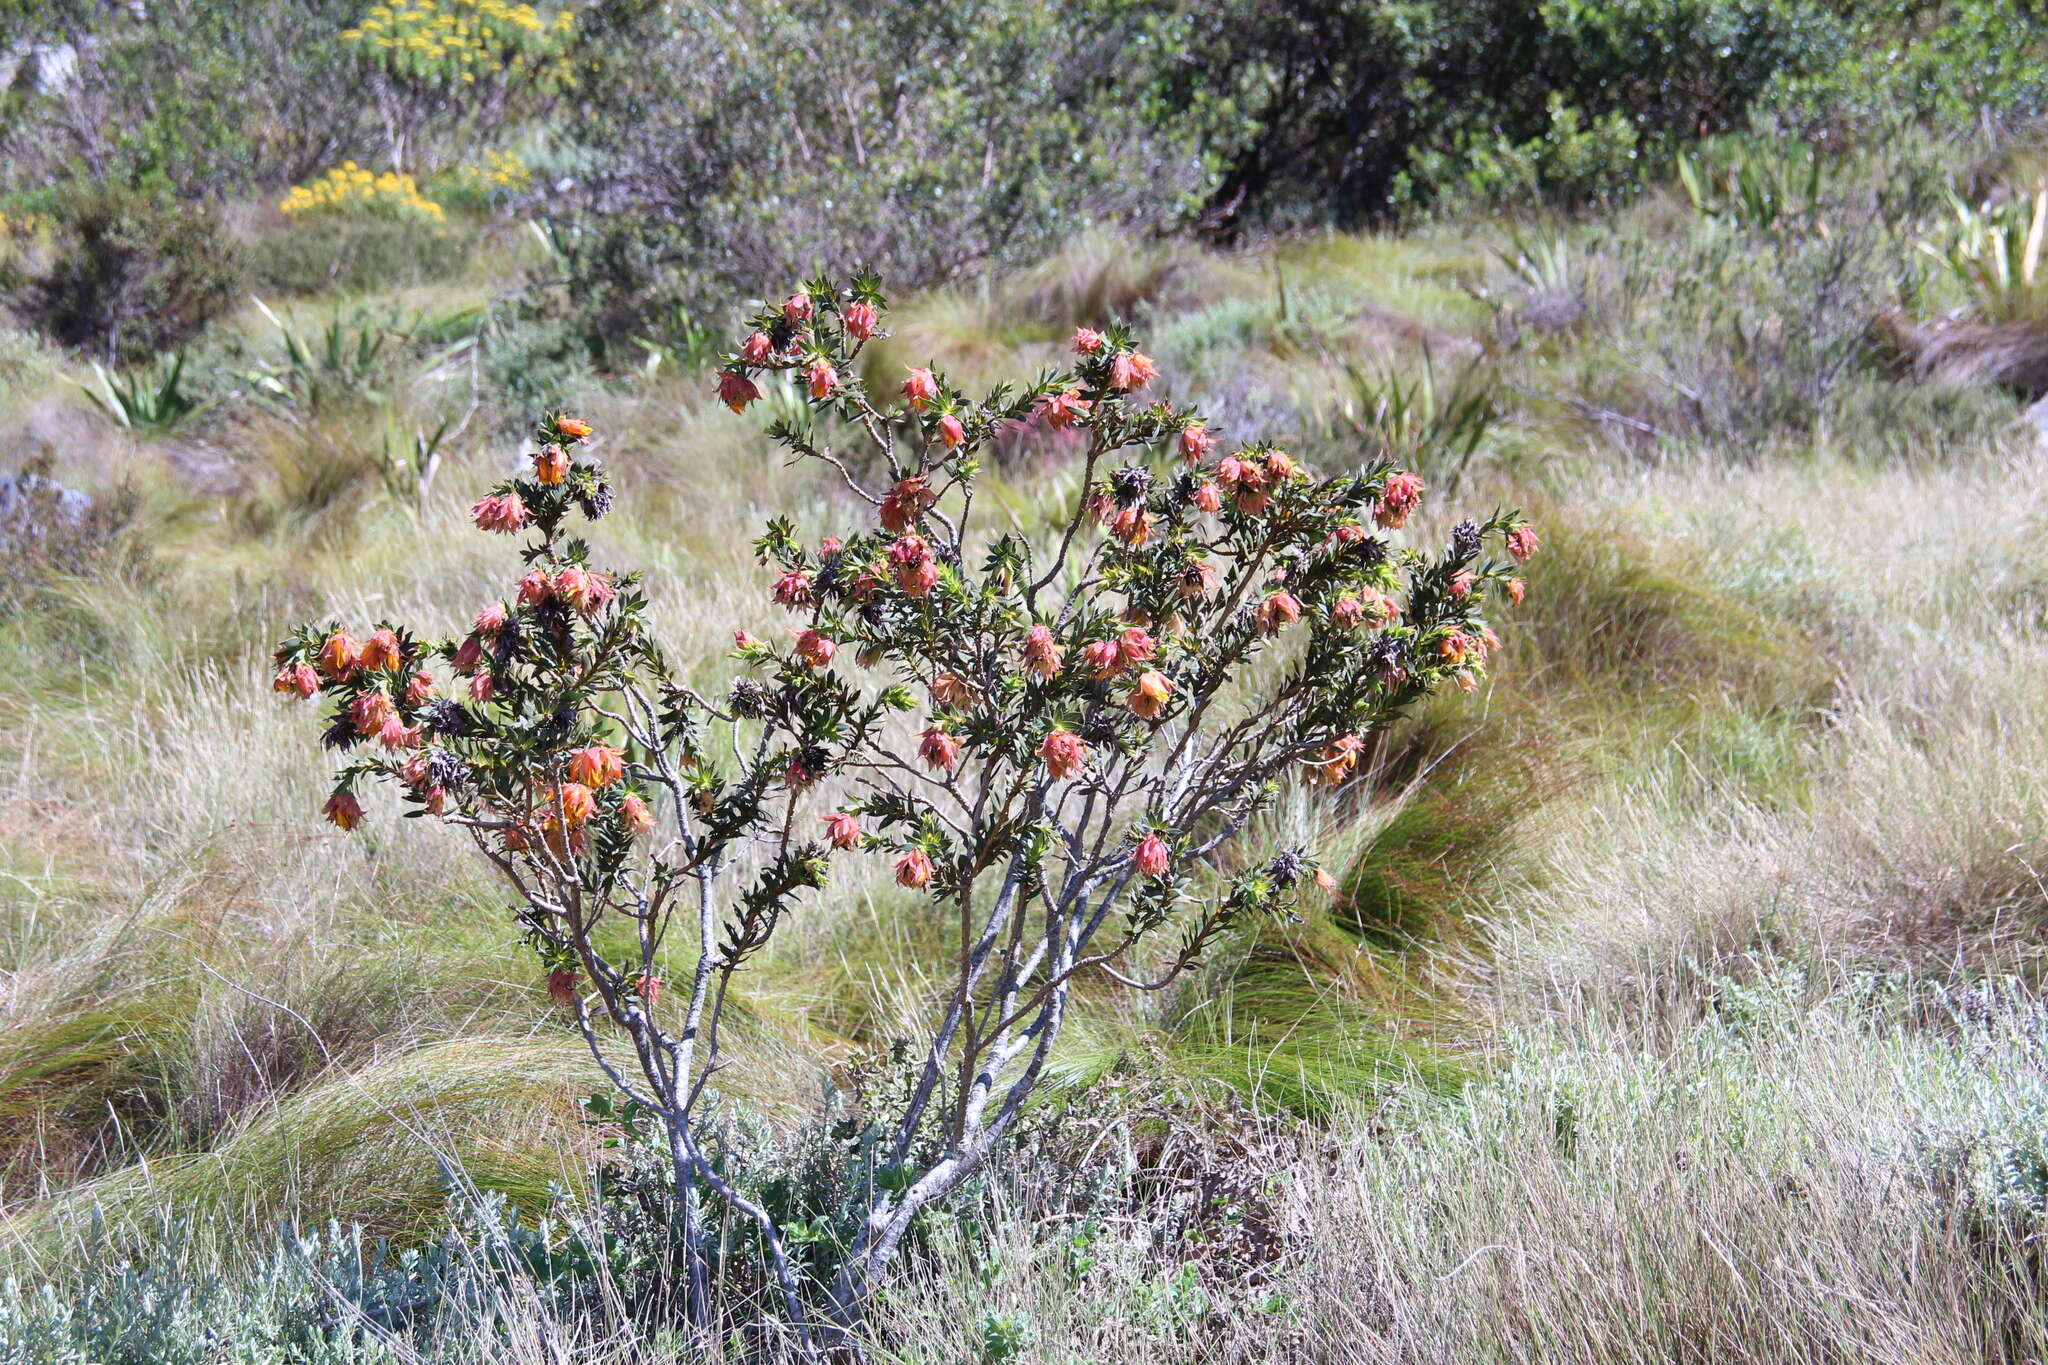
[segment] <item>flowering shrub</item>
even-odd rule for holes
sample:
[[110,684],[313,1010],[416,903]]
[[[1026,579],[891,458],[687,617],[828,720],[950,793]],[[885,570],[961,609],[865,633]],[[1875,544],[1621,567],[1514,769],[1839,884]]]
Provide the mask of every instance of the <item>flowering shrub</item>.
[[279,204],[279,209],[294,221],[316,215],[360,213],[387,218],[440,222],[446,217],[443,207],[422,195],[412,175],[393,171],[374,173],[349,160],[305,185],[294,186]]
[[482,208],[501,203],[530,189],[535,179],[532,170],[516,152],[486,149],[478,160],[458,164],[433,177],[430,183],[437,198],[448,206]]
[[367,61],[379,117],[385,129],[391,165],[433,164],[420,145],[431,129],[441,146],[465,148],[484,143],[507,120],[541,113],[547,100],[578,85],[576,67],[569,54],[575,34],[575,19],[567,8],[546,20],[532,6],[495,0],[412,0],[408,3],[373,6],[362,21],[340,34]]
[[[1522,592],[1516,569],[1537,541],[1516,513],[1460,523],[1435,553],[1397,543],[1425,493],[1421,479],[1385,464],[1323,477],[1269,444],[1232,448],[1195,413],[1145,396],[1158,371],[1124,328],[1078,331],[1070,367],[975,399],[923,366],[886,392],[869,388],[855,362],[884,319],[876,281],[864,276],[842,290],[815,280],[764,314],[722,367],[717,392],[736,411],[761,398],[763,374],[796,376],[814,420],[770,428],[789,453],[826,464],[866,516],[813,546],[779,519],[755,542],[777,626],[736,638],[741,675],[722,695],[695,691],[653,641],[636,575],[600,567],[571,522],[604,516],[613,496],[577,419],[545,420],[526,473],[497,485],[471,509],[478,529],[519,539],[522,573],[458,638],[429,643],[393,621],[302,628],[277,651],[277,690],[324,702],[329,745],[349,755],[324,812],[342,830],[361,823],[366,783],[394,785],[408,812],[461,827],[505,879],[549,984],[614,1084],[662,1122],[679,1188],[711,1192],[758,1224],[792,1328],[809,1339],[852,1323],[915,1220],[983,1167],[1044,1075],[1076,981],[1162,988],[1237,922],[1280,911],[1329,882],[1309,849],[1249,857],[1235,846],[1247,823],[1290,782],[1339,787],[1359,775],[1370,736],[1436,686],[1474,687],[1496,643],[1487,609]],[[884,1178],[832,1264],[800,1266],[782,1228],[737,1191],[701,1143],[705,1082],[723,1065],[718,1024],[734,979],[839,862],[870,861],[955,930],[958,956],[881,1139]],[[1046,528],[982,529],[977,451],[1018,424],[1064,433],[1081,468],[1074,504]],[[697,1323],[714,1324],[694,1205],[678,1200],[678,1234]],[[662,967],[672,933],[687,940],[687,978],[665,992]]]
[[508,5],[501,0],[415,0],[395,6],[375,5],[358,25],[343,31],[342,38],[371,53],[391,72],[419,82],[472,84],[507,71],[542,84],[574,86],[574,74],[561,52],[574,28],[574,15],[566,8],[547,21],[529,4]]

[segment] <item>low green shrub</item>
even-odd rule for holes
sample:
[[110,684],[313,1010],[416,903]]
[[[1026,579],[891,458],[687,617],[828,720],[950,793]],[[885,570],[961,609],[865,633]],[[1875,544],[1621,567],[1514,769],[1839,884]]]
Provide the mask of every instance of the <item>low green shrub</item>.
[[241,283],[240,260],[210,209],[176,201],[161,193],[83,182],[58,194],[51,210],[53,240],[43,260],[15,263],[6,282],[9,306],[26,321],[56,341],[94,355],[111,364],[147,361],[188,341],[231,306]]

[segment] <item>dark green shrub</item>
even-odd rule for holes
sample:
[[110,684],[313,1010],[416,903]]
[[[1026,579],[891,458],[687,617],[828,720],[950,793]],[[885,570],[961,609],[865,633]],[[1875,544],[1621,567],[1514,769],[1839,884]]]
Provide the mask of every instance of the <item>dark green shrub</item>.
[[945,7],[713,0],[658,7],[639,0],[601,0],[578,28],[607,78],[589,84],[572,117],[575,140],[594,157],[587,204],[603,215],[603,234],[587,243],[575,281],[594,336],[628,333],[670,305],[750,295],[834,259],[863,259],[918,287],[973,276],[992,266],[1034,260],[1079,230],[1094,225],[1143,228],[1173,224],[1198,197],[1206,174],[1192,126],[1147,103],[1153,65],[1172,59],[1172,44],[1147,41],[1167,12],[1156,0],[978,1]]
[[52,212],[54,238],[45,260],[18,267],[9,289],[11,307],[27,322],[55,340],[113,363],[141,361],[187,342],[230,306],[239,286],[239,262],[212,211],[158,194],[106,185],[81,185],[62,194]]

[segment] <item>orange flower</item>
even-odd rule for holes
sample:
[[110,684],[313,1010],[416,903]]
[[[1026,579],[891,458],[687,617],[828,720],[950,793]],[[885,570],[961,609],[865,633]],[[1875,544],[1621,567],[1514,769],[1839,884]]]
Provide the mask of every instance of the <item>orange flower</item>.
[[829,665],[837,649],[837,643],[815,629],[806,629],[798,635],[794,649],[799,658],[808,666],[821,668]]
[[842,317],[847,334],[857,340],[865,340],[874,336],[879,320],[878,312],[873,304],[865,301],[855,301],[843,310]]
[[650,1009],[657,1005],[664,983],[663,978],[649,974],[643,973],[636,978],[635,988]]
[[842,850],[855,850],[861,846],[864,836],[858,821],[851,813],[836,811],[820,817],[825,826],[827,838],[834,848]]
[[332,678],[345,678],[357,668],[358,647],[355,641],[344,632],[338,631],[323,644],[317,656],[320,670]]
[[419,726],[408,726],[394,716],[384,721],[378,732],[378,741],[388,752],[419,747],[421,740]]
[[556,428],[560,434],[576,441],[580,441],[590,436],[594,430],[591,425],[579,419],[567,417],[557,419]]
[[895,578],[899,588],[911,597],[927,596],[939,582],[939,570],[925,540],[918,536],[905,536],[890,546],[889,557],[895,569]]
[[1391,529],[1397,529],[1403,526],[1419,503],[1426,487],[1422,479],[1413,473],[1403,472],[1391,475],[1375,509],[1375,519],[1380,526]]
[[937,428],[943,442],[948,449],[957,449],[964,444],[966,437],[964,426],[957,416],[947,414],[938,419]]
[[552,585],[554,594],[575,611],[584,616],[592,616],[616,595],[616,589],[609,575],[572,565],[562,570],[556,577]]
[[882,499],[879,510],[880,519],[885,529],[899,534],[909,530],[922,515],[931,508],[936,500],[929,488],[926,476],[919,475],[899,480]]
[[1128,700],[1129,707],[1135,714],[1147,719],[1155,719],[1162,714],[1173,690],[1170,681],[1162,674],[1153,670],[1148,670],[1141,674]]
[[911,850],[902,855],[894,864],[894,876],[898,884],[911,889],[921,889],[929,883],[934,873],[933,863],[926,854],[918,850]]
[[1089,755],[1088,747],[1078,735],[1057,726],[1047,736],[1040,746],[1040,756],[1045,762],[1052,777],[1063,780],[1075,776],[1083,770]]
[[1090,355],[1100,351],[1105,341],[1103,334],[1092,328],[1078,327],[1072,338],[1073,349],[1079,354]]
[[376,735],[387,721],[395,717],[395,709],[389,697],[381,691],[371,691],[358,696],[349,706],[349,717],[357,733],[366,737]]
[[976,689],[968,682],[951,673],[941,673],[933,680],[932,691],[935,700],[942,706],[957,709],[965,709],[973,705],[977,696]]
[[408,706],[416,708],[425,704],[430,696],[434,681],[433,674],[423,671],[417,673],[408,684],[405,695]]
[[337,792],[330,796],[323,809],[324,817],[341,830],[348,831],[360,824],[363,814],[362,809],[356,797],[349,792]]
[[623,825],[631,837],[644,838],[651,834],[655,827],[654,817],[646,802],[638,795],[627,795],[620,804],[620,816]]
[[813,399],[823,399],[829,397],[838,384],[838,376],[834,366],[821,359],[812,363],[807,372],[808,391]]
[[319,689],[319,680],[316,671],[309,665],[301,663],[296,665],[286,665],[274,678],[273,689],[278,692],[295,692],[303,698],[311,698]]
[[1121,353],[1112,359],[1109,369],[1109,382],[1111,387],[1126,391],[1145,388],[1158,374],[1156,364],[1148,357],[1138,352]]
[[552,599],[554,591],[554,581],[540,568],[531,568],[516,583],[516,598],[522,606],[538,606]]
[[1190,499],[1196,507],[1205,512],[1214,513],[1220,511],[1222,505],[1221,496],[1216,484],[1208,480],[1203,480],[1194,490]]
[[1537,552],[1539,541],[1536,532],[1528,526],[1520,526],[1509,532],[1505,538],[1506,547],[1514,559],[1519,563],[1526,563]]
[[543,822],[551,824],[558,818],[572,831],[587,823],[595,812],[594,795],[589,787],[576,781],[568,781],[557,785],[549,799],[543,814]]
[[1267,597],[1256,612],[1257,625],[1262,634],[1272,636],[1299,620],[1302,613],[1301,603],[1293,595],[1283,590],[1274,593]]
[[1314,765],[1319,777],[1328,787],[1340,786],[1357,766],[1363,743],[1357,735],[1344,735],[1334,740],[1322,749],[1319,759]]
[[909,367],[909,376],[902,387],[902,392],[912,409],[921,410],[937,397],[939,390],[935,375],[930,369],[921,367]]
[[1507,579],[1506,589],[1511,602],[1518,606],[1523,603],[1526,593],[1526,582],[1519,578]]
[[1095,641],[1084,647],[1081,654],[1083,664],[1088,667],[1096,679],[1106,679],[1114,676],[1123,670],[1124,662],[1121,650],[1116,641]]
[[570,468],[570,460],[565,450],[559,446],[548,446],[533,456],[534,472],[537,481],[547,485],[558,485],[565,480]]
[[358,666],[369,671],[394,670],[403,662],[399,642],[394,632],[389,629],[381,628],[374,631],[363,644],[357,657]]
[[1186,428],[1181,432],[1179,442],[1182,459],[1191,466],[1205,458],[1215,443],[1215,438],[1204,425],[1197,423]]
[[1062,392],[1040,396],[1035,411],[1053,429],[1063,429],[1086,417],[1091,410],[1092,404],[1081,397],[1081,389],[1071,388]]
[[763,332],[757,330],[749,335],[742,344],[739,352],[741,359],[751,364],[761,364],[769,358],[773,350],[771,339]]
[[624,774],[623,754],[618,749],[604,745],[593,745],[577,751],[571,755],[568,764],[568,772],[572,782],[594,789],[599,789],[621,779]]

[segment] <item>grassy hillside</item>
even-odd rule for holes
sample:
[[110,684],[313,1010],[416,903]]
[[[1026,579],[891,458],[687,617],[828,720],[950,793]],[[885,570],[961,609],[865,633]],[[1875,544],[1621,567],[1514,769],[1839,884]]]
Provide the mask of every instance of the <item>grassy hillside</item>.
[[[2012,152],[1968,166],[1955,144],[1829,158],[1808,203],[1760,212],[1740,180],[1657,178],[1631,206],[1567,218],[1469,219],[1376,234],[1310,230],[1236,248],[1084,236],[1037,265],[899,299],[876,374],[936,358],[965,382],[1034,375],[1079,324],[1132,320],[1163,367],[1166,393],[1330,472],[1389,451],[1425,472],[1440,534],[1458,509],[1523,506],[1545,540],[1492,689],[1435,701],[1388,737],[1370,779],[1336,796],[1290,793],[1246,855],[1314,837],[1338,855],[1330,904],[1241,934],[1160,998],[1091,983],[1030,1141],[957,1215],[935,1224],[875,1330],[884,1360],[2025,1360],[2048,1351],[2038,1240],[2048,1186],[2048,1024],[2038,992],[2048,896],[2048,580],[2039,564],[2048,469],[2021,361],[2044,316],[1971,276],[1942,192],[1971,178],[2017,184]],[[550,369],[501,291],[551,258],[517,218],[478,209],[425,236],[456,263],[434,276],[241,300],[191,347],[178,388],[205,406],[184,420],[129,403],[80,357],[18,330],[0,339],[0,412],[19,462],[96,499],[92,518],[13,540],[0,597],[0,1251],[0,1344],[23,1360],[673,1359],[676,1341],[632,1328],[616,1294],[503,1233],[513,1215],[553,1246],[588,1210],[603,1138],[576,1105],[601,1085],[487,877],[449,830],[383,818],[346,838],[317,821],[329,773],[314,729],[270,696],[269,647],[296,620],[375,609],[455,631],[500,571],[459,529],[474,496],[513,465],[534,406],[559,399],[595,421],[622,510],[596,532],[606,559],[645,569],[664,640],[715,678],[730,636],[768,613],[747,540],[777,512],[815,538],[854,516],[828,478],[772,461],[761,418],[715,405],[703,352],[678,343]],[[833,885],[754,973],[725,1094],[732,1140],[803,1166],[893,1041],[916,1030],[949,938],[882,879]],[[358,1272],[381,1236],[452,1284],[433,1311],[391,1311]],[[1024,458],[996,469],[991,492],[1026,521],[1077,496],[1071,479]],[[249,209],[248,241],[278,259],[303,230]]]

